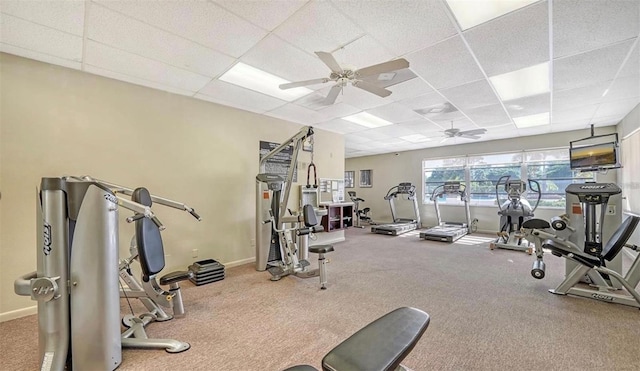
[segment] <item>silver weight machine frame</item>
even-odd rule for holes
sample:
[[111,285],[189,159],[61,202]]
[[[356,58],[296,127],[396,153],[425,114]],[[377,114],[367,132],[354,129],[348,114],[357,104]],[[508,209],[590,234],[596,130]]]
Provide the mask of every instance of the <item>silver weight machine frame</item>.
[[183,343],[167,339],[146,339],[142,320],[135,319],[130,330],[120,334],[120,308],[118,275],[119,227],[118,222],[119,206],[135,212],[134,216],[127,218],[128,223],[140,218],[150,218],[160,230],[164,228],[149,207],[118,196],[112,188],[113,184],[86,177],[67,177],[42,178],[37,203],[37,270],[19,277],[14,283],[14,291],[19,295],[28,296],[37,301],[39,332],[39,361],[41,370],[64,370],[66,366],[81,370],[115,370],[122,361],[122,346],[149,348],[151,343],[161,344],[171,351],[169,347],[182,346]]

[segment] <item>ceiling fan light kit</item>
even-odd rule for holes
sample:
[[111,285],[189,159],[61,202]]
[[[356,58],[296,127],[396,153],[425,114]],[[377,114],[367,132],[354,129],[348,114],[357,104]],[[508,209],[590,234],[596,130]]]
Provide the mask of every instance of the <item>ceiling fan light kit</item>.
[[377,80],[384,81],[390,81],[395,77],[396,73],[391,72],[409,68],[409,62],[405,59],[398,59],[373,65],[359,69],[344,69],[340,66],[331,53],[325,52],[314,52],[319,58],[331,71],[329,78],[320,78],[289,83],[278,86],[283,90],[293,88],[330,82],[335,82],[322,104],[329,105],[333,104],[346,85],[350,84],[355,87],[376,95],[382,97],[387,97],[393,93],[384,87],[379,86],[369,81],[361,80],[371,76],[377,76]]

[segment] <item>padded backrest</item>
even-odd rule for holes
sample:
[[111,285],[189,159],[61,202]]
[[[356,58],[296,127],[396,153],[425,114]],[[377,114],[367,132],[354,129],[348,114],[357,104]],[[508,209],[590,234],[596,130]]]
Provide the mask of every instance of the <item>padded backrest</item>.
[[[143,280],[147,281],[162,270],[165,265],[163,244],[159,228],[151,219],[145,217],[135,221],[136,243],[143,275]],[[152,204],[150,195],[147,189],[141,187],[134,190],[132,197],[132,201],[148,206]]]
[[623,222],[613,234],[603,249],[602,253],[604,260],[610,261],[617,255],[627,242],[633,233],[638,224],[640,220],[640,217],[634,216],[630,216],[623,221]]
[[314,210],[312,205],[308,204],[303,206],[303,216],[304,222],[306,227],[312,227],[318,224],[317,218]]

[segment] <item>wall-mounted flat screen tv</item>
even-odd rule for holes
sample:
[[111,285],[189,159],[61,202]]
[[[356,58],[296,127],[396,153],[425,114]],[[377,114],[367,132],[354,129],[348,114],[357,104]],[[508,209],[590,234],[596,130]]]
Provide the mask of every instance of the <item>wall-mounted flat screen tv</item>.
[[606,143],[602,143],[589,145],[575,146],[571,146],[570,151],[570,165],[571,169],[602,169],[619,167],[617,156],[617,147],[615,142],[608,142]]

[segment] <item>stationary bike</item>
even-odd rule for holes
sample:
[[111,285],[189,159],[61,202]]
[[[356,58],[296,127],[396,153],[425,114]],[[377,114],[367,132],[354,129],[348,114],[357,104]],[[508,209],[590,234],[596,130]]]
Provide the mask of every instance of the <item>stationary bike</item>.
[[356,217],[356,222],[354,227],[359,228],[365,228],[361,225],[361,221],[365,221],[368,225],[374,225],[376,224],[373,220],[371,216],[369,216],[370,208],[366,207],[363,209],[359,209],[359,203],[366,201],[363,199],[356,196],[356,191],[348,191],[348,194],[351,200],[354,204],[355,210],[354,210]]

